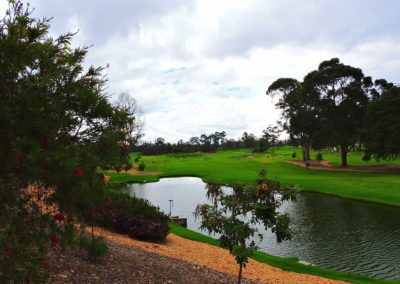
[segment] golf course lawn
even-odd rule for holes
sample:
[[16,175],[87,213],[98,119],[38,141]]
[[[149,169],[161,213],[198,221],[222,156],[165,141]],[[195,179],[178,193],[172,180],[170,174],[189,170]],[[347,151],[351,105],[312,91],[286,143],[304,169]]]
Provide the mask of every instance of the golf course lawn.
[[[301,189],[329,194],[342,197],[374,202],[395,206],[400,206],[400,175],[391,173],[345,172],[337,171],[325,171],[314,169],[308,169],[287,163],[288,160],[292,160],[292,153],[297,152],[297,159],[301,157],[300,149],[291,147],[271,148],[267,153],[253,153],[249,150],[237,150],[221,151],[214,153],[206,153],[174,154],[151,156],[142,156],[140,160],[146,164],[145,172],[161,172],[156,175],[134,175],[122,173],[106,173],[111,177],[111,181],[115,183],[144,182],[151,182],[163,177],[193,176],[200,177],[205,181],[231,185],[235,183],[253,183],[260,169],[265,169],[269,178],[276,179],[285,185],[298,185]],[[362,161],[362,152],[351,152],[348,157],[349,165],[400,164],[400,160],[378,162],[374,160],[367,162]],[[323,158],[336,165],[340,163],[339,153],[322,151]],[[311,156],[315,157],[316,152],[312,152]],[[133,154],[132,161],[137,156]]]

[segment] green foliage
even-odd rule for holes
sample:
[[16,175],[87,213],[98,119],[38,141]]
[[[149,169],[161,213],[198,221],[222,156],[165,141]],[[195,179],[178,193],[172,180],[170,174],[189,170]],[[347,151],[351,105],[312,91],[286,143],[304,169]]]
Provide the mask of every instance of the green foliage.
[[323,156],[322,153],[318,152],[315,157],[317,161],[318,159],[319,162],[323,160]]
[[[207,184],[207,196],[213,203],[213,205],[206,204],[198,205],[195,214],[196,218],[201,218],[201,229],[206,230],[210,233],[215,233],[220,235],[219,239],[221,247],[229,250],[235,257],[236,261],[240,266],[238,281],[240,284],[242,269],[250,258],[258,247],[254,241],[248,242],[249,238],[254,237],[257,231],[253,224],[261,222],[274,233],[276,234],[278,242],[291,239],[291,232],[289,228],[289,218],[286,214],[282,214],[277,211],[283,201],[290,199],[294,197],[294,187],[281,187],[279,182],[265,178],[266,171],[261,170],[254,186],[250,186],[234,185],[232,193],[225,193],[215,184]],[[262,240],[262,235],[258,235],[259,239]]]
[[[125,125],[131,123],[132,117],[122,110],[110,104],[104,91],[106,81],[102,67],[84,70],[83,64],[88,48],[71,48],[73,34],[69,33],[53,38],[49,33],[50,23],[48,19],[34,19],[31,15],[31,10],[19,1],[10,1],[10,7],[5,17],[0,22],[0,158],[2,165],[0,172],[0,282],[43,282],[47,274],[47,270],[41,263],[46,254],[47,248],[58,249],[73,243],[74,231],[72,224],[78,222],[84,211],[95,206],[105,191],[105,186],[102,175],[96,172],[98,165],[105,164],[123,164],[125,157],[120,144],[126,137]],[[46,207],[54,209],[45,211]]]
[[86,218],[89,220],[93,218],[95,223],[101,226],[116,232],[129,235],[129,237],[156,241],[163,241],[169,232],[168,227],[168,217],[159,211],[157,207],[151,205],[147,200],[133,197],[119,192],[109,191],[104,203],[100,205],[94,210],[87,212]]
[[79,240],[79,246],[85,250],[89,259],[93,261],[97,261],[100,258],[105,256],[108,252],[108,248],[105,240],[103,237],[97,236],[86,237],[85,235],[82,235]]
[[372,101],[369,105],[365,122],[366,128],[366,156],[373,156],[377,159],[394,159],[400,157],[400,115],[399,117],[400,109],[400,87],[391,86],[390,88],[384,90],[381,96]]
[[140,162],[138,166],[138,170],[140,171],[144,171],[145,167],[145,163],[144,162]]

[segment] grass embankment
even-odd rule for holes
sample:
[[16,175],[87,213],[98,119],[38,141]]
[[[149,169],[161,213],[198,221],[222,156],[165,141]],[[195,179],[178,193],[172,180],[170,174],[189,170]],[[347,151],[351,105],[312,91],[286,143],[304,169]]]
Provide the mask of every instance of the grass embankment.
[[[400,206],[400,175],[394,174],[358,172],[324,171],[313,169],[307,169],[285,162],[292,159],[292,153],[297,152],[297,158],[301,156],[300,149],[288,147],[271,149],[267,154],[261,153],[253,153],[247,150],[222,151],[214,153],[175,154],[152,156],[142,156],[141,160],[146,164],[146,171],[163,173],[156,175],[144,175],[110,174],[112,181],[118,183],[141,182],[153,182],[164,177],[193,176],[199,177],[206,181],[230,185],[238,182],[247,183],[253,183],[259,170],[263,168],[267,170],[268,178],[275,178],[285,185],[297,184],[304,190],[314,191],[342,197],[385,204],[395,206]],[[348,159],[350,165],[361,165],[388,164],[388,162],[377,162],[373,160],[366,162],[361,160],[362,152],[351,152]],[[324,159],[328,160],[337,165],[340,163],[340,154],[322,151]],[[400,160],[390,161],[390,164],[400,164]],[[312,157],[316,156],[314,151]]]
[[[332,279],[345,281],[353,283],[381,283],[383,284],[396,283],[400,282],[381,280],[375,279],[365,276],[341,272],[331,271],[315,266],[304,265],[299,263],[297,258],[285,258],[273,256],[260,251],[257,251],[252,258],[257,261],[263,263],[288,271],[291,271],[299,273],[309,274]],[[215,239],[171,223],[169,224],[171,232],[181,237],[200,242],[206,243],[212,245],[219,246],[219,241]]]

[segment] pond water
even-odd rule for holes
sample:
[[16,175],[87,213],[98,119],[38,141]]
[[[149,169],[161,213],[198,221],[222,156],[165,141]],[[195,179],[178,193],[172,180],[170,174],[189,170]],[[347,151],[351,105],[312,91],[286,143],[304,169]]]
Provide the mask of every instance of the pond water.
[[[259,246],[261,250],[273,255],[288,257],[294,256],[304,261],[329,269],[368,275],[376,278],[400,280],[400,209],[374,204],[333,197],[328,195],[308,192],[303,192],[298,194],[296,201],[285,202],[280,210],[289,213],[293,221],[292,226],[296,233],[293,240],[277,244],[273,234],[264,230],[258,230],[265,236]],[[209,203],[206,194],[205,183],[199,178],[189,177],[161,179],[158,183],[134,184],[129,184],[123,190],[138,197],[147,199],[153,204],[158,206],[168,215],[170,208],[169,200],[173,200],[172,215],[188,218],[188,228],[203,233],[199,228],[199,221],[194,218],[193,213],[197,205],[203,203]]]

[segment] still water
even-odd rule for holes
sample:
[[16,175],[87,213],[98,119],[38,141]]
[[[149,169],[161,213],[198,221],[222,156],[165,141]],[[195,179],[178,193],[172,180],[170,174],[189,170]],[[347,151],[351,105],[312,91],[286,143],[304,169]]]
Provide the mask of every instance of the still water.
[[[288,257],[294,256],[304,261],[329,269],[367,275],[378,278],[400,280],[400,209],[374,204],[349,200],[316,193],[305,192],[298,194],[296,201],[285,202],[280,210],[289,213],[292,219],[293,228],[296,233],[292,240],[277,244],[275,238],[270,232],[260,229],[259,230],[264,236],[263,240],[259,245],[260,249],[272,255]],[[197,205],[203,203],[209,203],[206,194],[205,183],[199,178],[189,177],[161,179],[158,183],[136,184],[129,184],[123,189],[128,193],[148,200],[153,204],[158,206],[168,215],[170,208],[169,200],[173,200],[172,215],[188,218],[188,228],[199,232],[199,221],[194,218],[193,213]]]

